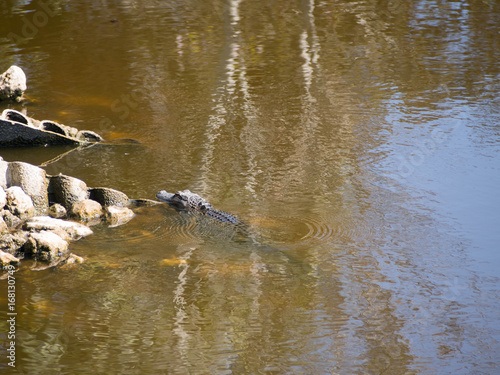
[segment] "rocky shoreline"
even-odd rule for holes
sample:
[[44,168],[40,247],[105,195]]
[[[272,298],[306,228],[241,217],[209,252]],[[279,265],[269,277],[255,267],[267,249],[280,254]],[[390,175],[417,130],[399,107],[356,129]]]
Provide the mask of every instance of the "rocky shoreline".
[[[0,155],[0,278],[5,277],[5,271],[8,266],[19,263],[26,259],[31,267],[38,270],[60,265],[83,262],[84,258],[69,252],[69,243],[80,239],[93,233],[90,226],[100,223],[110,226],[117,226],[127,223],[135,214],[130,208],[132,203],[152,204],[159,203],[151,200],[131,201],[124,192],[104,187],[88,187],[85,182],[77,178],[61,174],[52,176],[47,174],[43,168],[20,161],[6,162]],[[95,132],[79,129],[47,120],[39,121],[13,109],[5,109],[0,115],[0,147],[23,147],[61,145],[86,145],[102,142],[103,138]],[[21,102],[26,88],[26,77],[22,69],[12,65],[6,72],[0,75],[0,101],[5,100]]]
[[94,233],[89,226],[101,223],[111,226],[126,224],[135,215],[130,207],[132,202],[126,194],[114,189],[102,187],[91,188],[83,181],[74,177],[63,175],[47,175],[45,170],[37,166],[23,162],[6,162],[0,156],[0,269],[4,270],[9,264],[17,264],[24,259],[33,259],[37,269],[41,269],[69,263],[81,263],[85,259],[70,252],[69,243]]

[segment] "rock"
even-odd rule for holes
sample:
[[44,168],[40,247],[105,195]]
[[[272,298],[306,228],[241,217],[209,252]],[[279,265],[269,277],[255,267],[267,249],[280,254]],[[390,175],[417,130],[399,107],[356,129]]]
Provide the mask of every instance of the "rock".
[[24,192],[21,187],[17,186],[10,186],[6,191],[7,198],[7,202],[6,206],[9,211],[20,218],[25,219],[34,215],[35,213],[35,209],[31,197]]
[[20,263],[20,259],[17,258],[11,254],[0,250],[0,269],[5,269],[8,265]]
[[75,264],[80,264],[84,262],[85,260],[84,258],[76,255],[72,253],[71,252],[67,259],[62,262],[66,265]]
[[0,117],[11,122],[14,122],[29,126],[29,127],[34,128],[38,128],[39,126],[39,121],[32,119],[21,112],[11,109],[5,109],[2,113]]
[[135,216],[134,212],[130,209],[125,207],[113,206],[109,206],[105,208],[106,218],[107,222],[109,223],[111,227],[119,226],[124,224],[131,220]]
[[5,161],[0,157],[0,187],[4,189],[8,188],[7,187],[7,171],[9,163]]
[[80,221],[94,223],[99,220],[102,214],[102,208],[101,204],[96,201],[90,199],[86,199],[75,203],[70,210],[70,214],[75,217]]
[[49,207],[48,214],[53,218],[63,218],[67,216],[67,210],[61,205],[57,203],[56,203]]
[[129,203],[129,199],[127,195],[117,190],[109,188],[104,188],[100,187],[98,188],[94,188],[90,189],[90,199],[94,200],[100,203],[103,207],[110,206],[127,206]]
[[23,248],[25,255],[30,256],[38,260],[50,262],[58,260],[62,257],[67,255],[68,251],[68,242],[53,232],[47,231],[42,231],[40,232],[30,233],[27,241],[24,245]]
[[5,206],[7,201],[6,200],[6,193],[3,187],[1,185],[0,187],[0,210],[2,210],[4,206]]
[[8,227],[3,217],[0,216],[0,234],[6,233],[8,231]]
[[52,202],[61,204],[63,206],[68,210],[77,202],[87,199],[90,196],[85,182],[76,178],[60,174],[60,175],[50,177],[49,190],[49,197]]
[[102,142],[104,139],[98,134],[92,131],[88,130],[82,130],[77,133],[75,137],[79,140],[83,142],[89,142],[93,143],[98,142]]
[[163,204],[163,202],[156,201],[151,199],[133,199],[129,202],[135,207],[149,207]]
[[0,211],[0,216],[2,217],[8,228],[16,228],[21,225],[22,221],[22,220],[7,209],[5,209]]
[[93,233],[91,229],[84,225],[76,222],[64,220],[53,218],[46,216],[37,216],[29,219],[24,223],[23,228],[29,231],[52,231],[56,232],[63,231],[67,234],[67,238],[71,240],[77,240],[81,238],[89,235]]
[[16,254],[21,247],[25,244],[28,238],[28,232],[19,231],[21,232],[3,234],[0,238],[0,250],[13,254]]
[[36,166],[23,162],[10,162],[7,171],[7,186],[18,186],[22,188],[24,192],[30,196],[36,211],[40,213],[46,211],[48,207],[47,182],[45,170]]
[[96,133],[91,131],[82,130],[52,121],[47,120],[39,121],[14,110],[5,109],[0,117],[0,146],[4,147],[62,145],[78,145],[99,142],[104,139]]
[[14,65],[13,65],[4,73],[0,77],[0,100],[12,99],[19,101],[27,87],[26,84],[26,76],[22,69]]

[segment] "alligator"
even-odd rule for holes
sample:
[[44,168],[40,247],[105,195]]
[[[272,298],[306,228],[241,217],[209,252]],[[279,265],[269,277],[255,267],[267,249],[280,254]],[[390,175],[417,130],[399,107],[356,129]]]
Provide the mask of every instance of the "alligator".
[[221,222],[233,224],[239,226],[243,224],[239,218],[226,212],[214,209],[210,203],[197,194],[193,193],[189,190],[179,191],[174,194],[162,190],[156,194],[156,198],[181,211],[196,212],[213,218]]
[[163,190],[156,194],[156,198],[168,204],[179,211],[184,212],[200,214],[204,217],[212,218],[221,223],[225,223],[238,234],[260,248],[268,250],[279,250],[274,253],[283,254],[285,261],[302,267],[304,266],[292,256],[282,250],[276,248],[273,244],[269,244],[269,240],[254,231],[249,224],[235,216],[226,212],[214,209],[210,203],[197,194],[193,193],[189,190],[179,191],[175,193],[169,193]]

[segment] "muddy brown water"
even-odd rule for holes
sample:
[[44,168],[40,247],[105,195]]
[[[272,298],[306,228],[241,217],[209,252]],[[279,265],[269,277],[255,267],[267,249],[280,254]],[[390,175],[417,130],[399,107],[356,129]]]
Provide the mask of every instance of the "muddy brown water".
[[15,369],[8,366],[7,280],[0,281],[1,371],[28,374],[64,373],[177,374],[500,374],[499,210],[500,162],[500,4],[494,1],[205,1],[10,1],[0,3],[0,71],[15,63],[26,71],[29,87],[25,104],[0,103],[0,109],[26,110],[28,115],[98,132],[108,140],[132,139],[138,142],[77,149],[66,148],[0,149],[2,158],[44,164],[49,174],[65,173],[85,180],[88,185],[117,188],[134,198],[154,198],[157,191],[189,189],[207,198],[214,206],[243,218],[267,241],[263,244],[234,237],[230,231],[219,231],[164,206],[141,208],[129,224],[115,228],[95,227],[95,235],[70,245],[73,252],[88,259],[82,266],[33,272],[22,268],[15,276]]

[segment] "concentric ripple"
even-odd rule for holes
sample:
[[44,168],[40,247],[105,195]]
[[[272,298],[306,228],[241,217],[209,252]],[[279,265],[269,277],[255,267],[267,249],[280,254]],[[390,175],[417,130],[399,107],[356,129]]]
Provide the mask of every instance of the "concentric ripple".
[[328,218],[305,216],[307,217],[289,217],[282,221],[282,228],[277,230],[279,242],[283,242],[292,243],[298,245],[304,245],[314,243],[325,243],[337,240],[344,241],[348,241],[368,236],[372,232],[365,223],[357,222],[350,220],[340,220],[332,218]]

